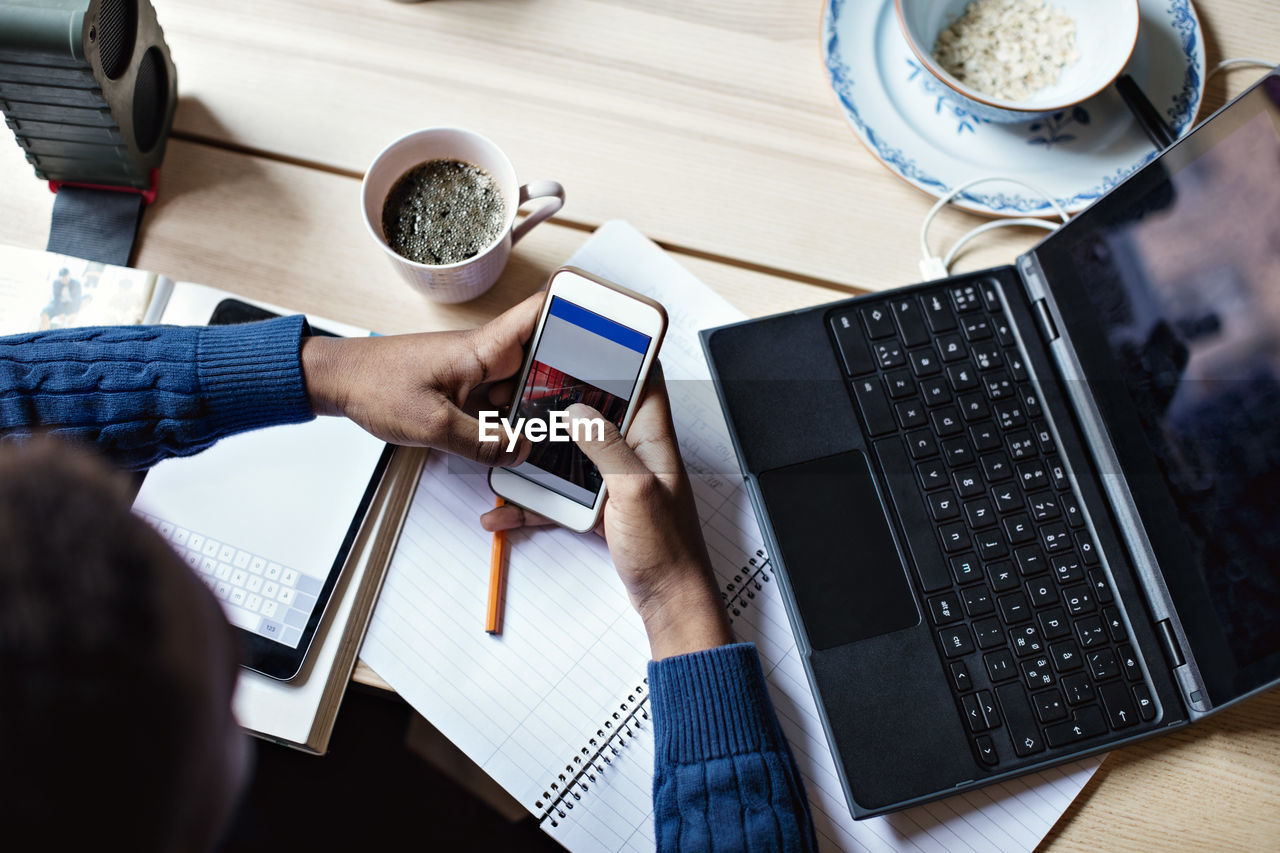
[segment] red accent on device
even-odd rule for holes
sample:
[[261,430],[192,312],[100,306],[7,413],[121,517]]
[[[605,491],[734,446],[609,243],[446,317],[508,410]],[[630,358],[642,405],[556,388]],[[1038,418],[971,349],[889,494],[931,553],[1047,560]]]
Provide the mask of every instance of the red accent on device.
[[65,181],[57,181],[49,180],[48,185],[51,192],[56,194],[59,188],[63,186],[81,187],[109,191],[136,193],[141,195],[145,205],[150,205],[155,201],[158,187],[158,168],[152,168],[149,177],[149,186],[145,189],[139,189],[131,187],[114,186]]

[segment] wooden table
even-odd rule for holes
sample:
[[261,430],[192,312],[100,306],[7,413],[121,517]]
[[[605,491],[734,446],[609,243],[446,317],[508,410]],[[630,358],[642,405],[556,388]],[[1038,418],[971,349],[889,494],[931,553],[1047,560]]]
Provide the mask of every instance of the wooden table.
[[[145,216],[136,265],[390,332],[475,326],[532,291],[604,220],[627,218],[743,311],[757,316],[917,280],[917,228],[932,200],[893,177],[859,145],[837,110],[818,57],[819,0],[437,0],[413,5],[379,0],[155,0],[179,73],[180,106],[162,177],[159,201]],[[381,146],[411,129],[452,123],[488,134],[509,153],[522,179],[554,178],[566,185],[568,202],[560,214],[521,243],[500,283],[482,298],[460,306],[432,306],[402,284],[364,231],[358,209],[359,177]],[[1189,730],[1115,752],[1045,842],[1050,849],[1280,848],[1280,692],[1272,692]],[[1263,0],[1201,0],[1209,65],[1229,56],[1278,57],[1280,20]],[[0,142],[0,242],[43,248],[53,196],[31,175],[15,146]],[[961,257],[962,269],[1007,263],[1040,236],[1003,230]],[[1205,105],[1214,109],[1257,74],[1235,70],[1210,82]],[[936,240],[951,240],[981,220],[953,212],[938,223]]]

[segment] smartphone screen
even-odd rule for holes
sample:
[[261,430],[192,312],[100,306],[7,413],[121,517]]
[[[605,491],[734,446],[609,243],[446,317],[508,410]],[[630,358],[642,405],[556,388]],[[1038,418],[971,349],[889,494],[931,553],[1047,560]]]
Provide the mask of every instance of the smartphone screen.
[[[547,317],[536,345],[519,402],[510,420],[546,421],[549,429],[551,412],[562,411],[578,401],[594,408],[617,427],[621,426],[652,339],[642,333],[560,297],[552,296]],[[528,460],[510,471],[584,506],[593,507],[603,481],[598,469],[572,441],[536,441]]]

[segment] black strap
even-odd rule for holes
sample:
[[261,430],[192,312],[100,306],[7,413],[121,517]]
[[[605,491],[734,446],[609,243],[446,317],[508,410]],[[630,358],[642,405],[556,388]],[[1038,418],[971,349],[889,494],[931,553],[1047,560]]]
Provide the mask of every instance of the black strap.
[[105,190],[73,186],[61,186],[56,193],[47,251],[120,266],[128,266],[139,226],[144,203],[142,195],[132,192]]

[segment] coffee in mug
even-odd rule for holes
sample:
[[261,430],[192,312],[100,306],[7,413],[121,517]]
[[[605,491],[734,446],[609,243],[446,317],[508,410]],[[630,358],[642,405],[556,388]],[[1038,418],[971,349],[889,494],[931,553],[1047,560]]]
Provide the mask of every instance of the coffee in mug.
[[[459,128],[441,127],[414,131],[388,145],[372,162],[361,185],[361,210],[366,228],[401,276],[428,298],[442,303],[472,300],[489,289],[499,277],[516,242],[562,207],[565,192],[559,182],[544,180],[521,184],[509,159],[494,143],[477,133]],[[543,202],[520,222],[515,222],[518,208],[535,199]]]
[[498,239],[503,233],[506,222],[506,206],[501,189],[492,175],[481,167],[458,159],[434,159],[407,170],[388,191],[382,212],[383,233],[389,247],[404,258],[423,264],[440,265],[457,263],[473,257]]

